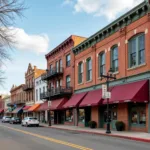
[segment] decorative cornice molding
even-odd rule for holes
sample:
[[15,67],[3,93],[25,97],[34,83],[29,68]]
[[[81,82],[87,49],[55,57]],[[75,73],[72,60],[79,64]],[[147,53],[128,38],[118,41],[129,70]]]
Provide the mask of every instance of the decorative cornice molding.
[[126,30],[126,26],[127,26],[132,23],[144,16],[148,13],[148,18],[150,18],[150,13],[149,15],[150,9],[150,0],[146,0],[140,4],[125,14],[114,21],[113,22],[102,29],[87,39],[72,49],[72,50],[74,53],[76,55],[90,47],[103,40],[113,34],[119,31],[120,30],[121,37],[122,36],[125,34]]

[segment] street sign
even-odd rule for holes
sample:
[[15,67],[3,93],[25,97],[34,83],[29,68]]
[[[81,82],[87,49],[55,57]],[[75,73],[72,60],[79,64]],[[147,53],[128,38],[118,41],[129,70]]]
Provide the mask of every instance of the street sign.
[[52,106],[51,105],[51,101],[48,101],[48,107]]
[[110,99],[111,97],[111,92],[106,92],[106,93],[105,97]]
[[102,98],[105,99],[106,98],[107,86],[108,85],[103,84],[102,87]]

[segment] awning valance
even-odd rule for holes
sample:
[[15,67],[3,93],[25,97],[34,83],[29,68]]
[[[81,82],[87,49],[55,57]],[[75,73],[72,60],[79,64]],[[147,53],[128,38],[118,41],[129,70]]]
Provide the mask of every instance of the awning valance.
[[28,109],[29,112],[36,111],[40,106],[40,104],[35,104]]
[[23,107],[18,107],[11,112],[14,114],[21,113],[23,111]]
[[49,109],[48,105],[48,101],[47,101],[43,103],[42,103],[38,109],[35,111],[44,111]]
[[84,98],[80,104],[79,107],[91,106],[95,106],[101,103],[102,99],[102,90],[101,89],[97,89],[99,90],[89,91],[88,93]]
[[62,106],[66,103],[67,99],[65,98],[61,98],[63,99],[59,99],[51,101],[50,110],[56,110],[63,109],[63,107]]
[[[110,105],[112,103],[116,103],[133,102],[148,102],[149,100],[149,84],[148,80],[142,80],[144,81],[140,81],[132,83],[122,85],[113,87],[112,89],[111,87],[111,99],[109,101]],[[108,102],[105,100],[104,99],[103,104],[105,104]]]
[[86,96],[87,92],[82,92],[84,93],[74,94],[63,106],[63,108],[68,108],[77,107],[81,101],[82,101],[85,96]]

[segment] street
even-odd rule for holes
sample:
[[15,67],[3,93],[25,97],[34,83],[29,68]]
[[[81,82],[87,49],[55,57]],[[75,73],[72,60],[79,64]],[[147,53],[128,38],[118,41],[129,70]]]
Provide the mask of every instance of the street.
[[5,123],[0,123],[0,141],[1,149],[6,150],[43,150],[73,150],[77,149],[86,150],[101,150],[99,149],[106,150],[110,149],[113,150],[149,150],[150,148],[150,144],[146,143],[139,142],[122,139],[109,137],[105,136],[101,136],[86,134],[82,134],[74,132],[69,131],[65,131],[48,128],[42,127],[21,127],[21,125],[12,125]]

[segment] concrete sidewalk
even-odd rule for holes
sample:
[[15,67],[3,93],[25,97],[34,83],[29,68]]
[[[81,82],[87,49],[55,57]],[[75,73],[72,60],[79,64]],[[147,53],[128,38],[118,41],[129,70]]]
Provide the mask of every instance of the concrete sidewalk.
[[96,129],[86,128],[75,126],[59,125],[55,125],[49,126],[46,124],[41,124],[43,123],[39,124],[44,127],[45,127],[61,130],[65,130],[78,132],[83,133],[93,134],[100,135],[109,136],[122,138],[127,139],[139,141],[143,142],[147,142],[150,143],[150,133],[139,132],[127,131],[117,132],[119,131],[110,131],[113,133],[109,134],[104,133],[107,131],[104,129]]

